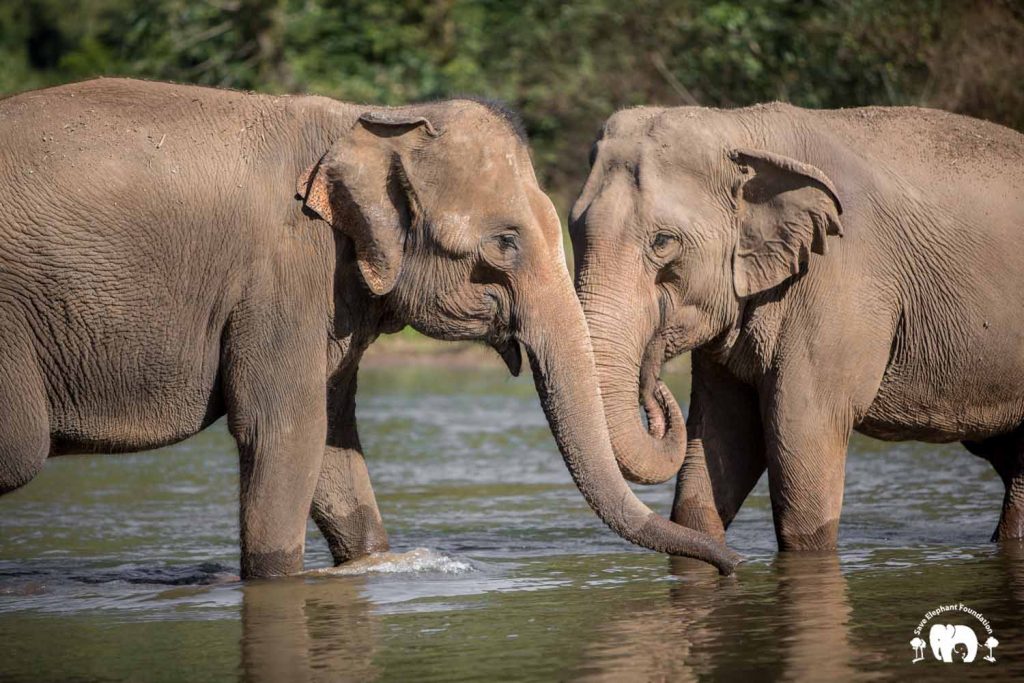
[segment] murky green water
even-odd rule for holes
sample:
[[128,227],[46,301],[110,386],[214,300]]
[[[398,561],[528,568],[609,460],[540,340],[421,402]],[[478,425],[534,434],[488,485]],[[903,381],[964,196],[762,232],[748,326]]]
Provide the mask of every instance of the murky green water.
[[[857,437],[852,447],[839,555],[776,555],[766,483],[762,481],[730,530],[730,543],[751,560],[725,580],[705,566],[633,549],[604,528],[583,502],[562,466],[528,380],[509,380],[496,370],[364,370],[358,416],[379,500],[395,550],[430,549],[367,574],[237,583],[237,468],[232,443],[222,425],[166,451],[134,455],[56,458],[30,486],[0,500],[0,680],[439,680],[578,679],[645,680],[735,679],[849,680],[950,678],[1021,679],[1024,675],[1024,546],[998,548],[987,541],[998,515],[1003,489],[987,464],[959,448],[915,444],[884,444]],[[913,660],[913,630],[929,609],[960,601],[985,615],[999,641],[992,664],[984,647],[972,664]],[[666,513],[671,502],[671,484],[640,490],[645,502]],[[328,566],[327,550],[311,524],[306,565]],[[931,621],[970,624],[982,640],[988,635],[970,617],[945,614]],[[685,397],[684,376],[673,387]]]

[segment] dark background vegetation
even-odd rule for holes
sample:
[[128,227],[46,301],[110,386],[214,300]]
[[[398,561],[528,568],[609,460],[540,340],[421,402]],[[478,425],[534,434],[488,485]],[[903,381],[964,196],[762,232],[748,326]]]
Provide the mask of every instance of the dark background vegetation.
[[940,107],[1024,129],[1024,3],[1012,0],[726,0],[596,0],[558,3],[552,0],[191,0],[0,0],[0,94],[100,75],[128,75],[278,93],[315,92],[346,100],[394,104],[468,93],[500,98],[521,111],[531,136],[539,175],[563,214],[583,180],[589,145],[602,121],[617,108],[639,104],[736,106],[777,99],[809,107],[842,107],[867,104],[917,104]]

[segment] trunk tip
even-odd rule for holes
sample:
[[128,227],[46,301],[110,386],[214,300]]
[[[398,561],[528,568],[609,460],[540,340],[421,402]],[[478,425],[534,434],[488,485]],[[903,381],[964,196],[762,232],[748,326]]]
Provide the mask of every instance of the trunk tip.
[[745,558],[738,553],[727,549],[728,553],[722,558],[722,562],[715,565],[721,576],[732,576],[735,572],[736,567],[746,561]]
[[694,558],[715,566],[723,577],[734,573],[735,569],[744,559],[741,555],[707,535],[678,525],[652,512],[633,542],[653,550],[676,556]]

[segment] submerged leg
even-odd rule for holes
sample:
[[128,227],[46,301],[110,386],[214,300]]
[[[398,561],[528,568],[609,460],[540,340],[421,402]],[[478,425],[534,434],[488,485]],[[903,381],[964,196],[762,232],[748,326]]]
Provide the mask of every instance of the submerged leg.
[[326,361],[324,349],[302,325],[302,320],[289,320],[282,309],[243,310],[232,323],[225,337],[224,387],[230,430],[237,442],[240,458],[240,502],[241,572],[243,579],[293,574],[302,571],[307,521],[321,466],[327,423],[324,383]]
[[354,368],[334,382],[328,400],[328,428],[327,443],[311,510],[312,517],[327,541],[334,560],[338,564],[375,552],[383,552],[389,549],[388,540],[370,481],[355,422],[356,372]]
[[724,368],[695,351],[692,355],[693,385],[687,429],[688,435],[686,456],[677,480],[676,494],[672,512],[672,521],[709,535],[724,543],[726,530],[766,467],[763,433],[757,394],[753,388],[739,383]]
[[1002,479],[1005,489],[1002,511],[997,527],[992,536],[991,541],[1018,540],[1024,539],[1024,433],[1019,427],[1015,432],[994,437],[981,442],[963,441],[965,447],[972,453],[988,460]]

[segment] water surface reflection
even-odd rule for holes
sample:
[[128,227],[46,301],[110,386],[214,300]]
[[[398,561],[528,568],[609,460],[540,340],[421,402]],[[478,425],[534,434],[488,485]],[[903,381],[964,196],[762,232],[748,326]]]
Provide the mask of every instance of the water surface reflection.
[[244,679],[256,683],[276,683],[287,680],[296,683],[336,680],[341,676],[351,680],[371,680],[381,673],[374,663],[380,645],[381,622],[364,596],[362,577],[308,579],[303,578],[247,583],[242,589],[242,627],[241,656]]
[[[359,410],[362,435],[382,512],[397,551],[426,547],[431,552],[393,571],[240,584],[237,580],[237,458],[222,425],[163,452],[109,457],[71,457],[54,460],[33,484],[0,500],[0,680],[444,680],[808,680],[1024,678],[1024,548],[1018,543],[998,547],[986,541],[998,517],[1003,489],[987,464],[953,446],[882,443],[855,437],[851,447],[839,554],[777,555],[765,482],[759,483],[730,530],[730,543],[749,558],[735,577],[723,579],[705,565],[637,551],[607,531],[583,502],[560,461],[529,381],[511,381],[500,372],[421,370],[364,372]],[[932,661],[911,664],[913,629],[929,609],[960,600],[987,616],[999,641],[994,664],[982,661],[957,668]],[[673,492],[670,484],[638,490],[644,502],[667,512]],[[308,565],[329,565],[326,547],[310,525]],[[674,379],[675,391],[685,396],[685,379]]]

